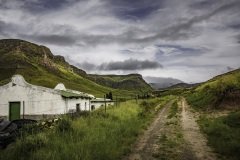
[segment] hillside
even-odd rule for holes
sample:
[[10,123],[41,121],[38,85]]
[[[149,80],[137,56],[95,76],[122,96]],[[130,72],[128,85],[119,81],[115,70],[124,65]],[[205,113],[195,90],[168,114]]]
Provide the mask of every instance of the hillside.
[[137,74],[121,75],[95,75],[91,74],[93,75],[88,75],[89,78],[95,82],[101,85],[102,85],[117,89],[118,88],[128,90],[138,90],[141,92],[145,92],[150,91],[152,90],[151,86],[144,81],[141,75]]
[[187,93],[187,99],[190,104],[194,107],[204,109],[208,109],[213,108],[217,109],[228,108],[240,108],[240,69],[235,70],[222,75],[217,76],[210,80],[200,85]]
[[71,65],[65,61],[64,57],[60,56],[56,56],[51,53],[50,49],[44,46],[40,46],[23,40],[11,39],[0,40],[0,85],[7,83],[14,74],[19,74],[23,75],[26,80],[30,83],[47,87],[52,88],[58,83],[61,82],[65,84],[67,88],[73,89],[89,93],[98,96],[102,96],[106,93],[110,91],[115,95],[118,95],[124,97],[135,95],[137,91],[131,90],[115,89],[105,86],[100,85],[88,79],[86,72],[76,67]]
[[200,85],[202,83],[196,83],[192,84],[186,83],[180,83],[173,85],[165,89],[172,89],[183,88],[187,88],[185,89],[189,88],[196,87]]

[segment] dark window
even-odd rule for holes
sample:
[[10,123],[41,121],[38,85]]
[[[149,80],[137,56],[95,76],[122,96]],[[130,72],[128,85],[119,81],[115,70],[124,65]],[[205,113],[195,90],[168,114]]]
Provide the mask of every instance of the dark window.
[[80,104],[76,104],[76,111],[79,112],[81,111]]

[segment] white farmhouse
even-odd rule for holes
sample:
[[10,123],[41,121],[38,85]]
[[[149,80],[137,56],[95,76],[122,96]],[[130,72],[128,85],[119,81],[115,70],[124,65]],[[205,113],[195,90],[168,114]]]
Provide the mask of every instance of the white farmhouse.
[[66,89],[63,84],[59,84],[53,89],[48,88],[34,85],[27,83],[21,75],[14,75],[9,83],[3,86],[0,86],[0,117],[2,117],[11,120],[22,118],[29,118],[40,119],[44,117],[53,116],[69,113],[82,110],[83,111],[90,111],[91,109],[90,105],[90,101],[95,96],[84,93],[77,91]]
[[105,105],[106,103],[106,106],[113,105],[114,105],[114,101],[110,99],[98,98],[94,98],[96,99],[92,99],[91,102],[91,110],[97,109],[101,107],[104,107]]

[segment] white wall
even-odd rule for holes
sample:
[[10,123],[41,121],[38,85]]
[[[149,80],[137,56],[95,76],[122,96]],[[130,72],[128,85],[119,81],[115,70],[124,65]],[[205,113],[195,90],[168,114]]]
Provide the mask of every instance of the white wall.
[[[27,86],[29,85],[24,86],[16,85],[14,87],[12,82],[7,85],[0,87],[0,115],[3,116],[9,116],[9,102],[21,102],[21,115],[32,115],[53,114],[62,114],[66,112],[66,105],[64,100],[60,94],[56,92],[49,90],[46,88],[41,88],[34,86]],[[23,106],[23,102],[24,104],[24,109]]]
[[90,110],[89,106],[90,108],[89,101],[90,103],[89,99],[83,98],[85,99],[80,98],[76,99],[78,98],[73,98],[65,100],[67,101],[67,105],[68,111],[71,110],[76,110],[76,104],[80,104],[80,110],[83,111],[90,111]]
[[[96,108],[94,109],[97,109],[101,107],[104,107],[105,106],[105,102],[99,101],[92,101],[91,104],[92,105]],[[106,106],[113,105],[114,105],[114,102],[110,101],[112,102],[106,102]]]
[[[0,116],[3,116],[8,118],[9,114],[9,102],[21,102],[21,115],[54,115],[67,113],[71,110],[76,110],[76,104],[80,102],[81,110],[88,110],[89,112],[89,99],[75,98],[70,99],[68,98],[63,98],[59,91],[57,90],[47,88],[33,85],[27,83],[22,76],[18,75],[17,75],[13,77],[11,82],[6,85],[2,86],[0,86]],[[86,103],[86,108],[85,105],[85,101]]]

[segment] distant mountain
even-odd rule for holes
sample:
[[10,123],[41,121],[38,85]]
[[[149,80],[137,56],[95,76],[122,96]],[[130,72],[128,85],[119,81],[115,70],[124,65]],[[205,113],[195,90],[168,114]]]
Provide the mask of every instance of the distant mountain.
[[[132,96],[145,90],[152,90],[145,82],[140,75],[136,76],[119,76],[119,78],[114,78],[115,82],[122,85],[115,85],[112,87],[107,83],[101,83],[97,81],[90,75],[89,75],[84,71],[66,62],[64,57],[58,56],[52,54],[49,48],[29,42],[23,40],[13,39],[4,39],[0,41],[0,85],[6,84],[14,74],[19,74],[23,75],[26,80],[30,83],[47,87],[52,88],[58,83],[61,82],[65,84],[67,88],[73,89],[93,94],[97,96],[102,96],[110,91],[115,95],[120,95],[123,97]],[[135,88],[128,88],[131,84],[140,84]],[[99,79],[105,79],[106,77],[97,76],[99,81]]]
[[101,85],[107,86],[115,89],[119,88],[127,90],[138,90],[142,92],[147,92],[152,90],[151,86],[145,82],[143,78],[142,79],[142,75],[138,74],[120,75],[98,75],[90,74],[89,73],[88,78],[97,83]]
[[190,88],[195,87],[201,84],[202,83],[187,84],[189,83],[180,83],[173,85],[165,89],[170,89],[183,88]]
[[152,77],[148,76],[143,78],[147,81],[145,82],[148,82],[150,84],[153,89],[157,90],[167,88],[174,85],[181,83],[185,83],[184,82],[178,79],[171,78],[157,77]]

